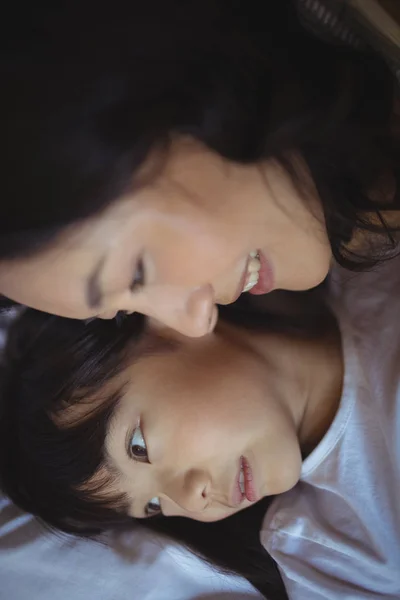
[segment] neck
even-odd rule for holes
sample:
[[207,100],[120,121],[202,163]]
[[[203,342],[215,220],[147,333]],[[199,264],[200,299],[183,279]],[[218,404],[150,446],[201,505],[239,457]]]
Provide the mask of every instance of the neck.
[[308,364],[305,369],[308,373],[308,382],[305,389],[306,393],[302,418],[299,424],[299,437],[302,453],[304,458],[316,447],[329,428],[335,416],[339,406],[342,393],[344,370],[341,340],[339,331],[336,326],[311,351]]

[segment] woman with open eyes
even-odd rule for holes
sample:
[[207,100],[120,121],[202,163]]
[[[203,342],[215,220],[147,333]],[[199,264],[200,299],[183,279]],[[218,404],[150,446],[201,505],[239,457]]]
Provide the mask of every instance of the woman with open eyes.
[[244,576],[269,600],[320,600],[344,598],[397,600],[400,596],[400,522],[398,510],[400,498],[400,328],[398,295],[400,290],[400,256],[375,271],[363,273],[357,278],[332,281],[330,293],[332,313],[317,330],[293,329],[293,321],[260,320],[258,328],[237,325],[221,317],[212,333],[193,339],[138,315],[130,315],[121,328],[115,321],[94,320],[89,323],[55,317],[27,309],[13,325],[6,350],[0,401],[0,486],[13,502],[52,528],[86,537],[116,528],[146,527],[181,541],[218,568]]

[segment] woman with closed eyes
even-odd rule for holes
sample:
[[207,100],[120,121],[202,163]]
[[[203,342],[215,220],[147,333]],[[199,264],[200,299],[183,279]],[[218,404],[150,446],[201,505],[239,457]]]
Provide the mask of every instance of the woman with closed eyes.
[[[264,295],[276,289],[307,290],[323,282],[336,262],[350,270],[361,270],[381,262],[397,249],[397,220],[391,211],[398,208],[399,150],[396,111],[396,80],[393,73],[396,46],[390,45],[390,61],[351,35],[336,35],[336,0],[263,2],[252,0],[246,3],[211,1],[137,3],[121,0],[105,8],[86,0],[78,4],[36,5],[34,10],[13,15],[9,6],[0,56],[2,91],[0,102],[0,133],[4,150],[1,163],[0,292],[7,299],[50,313],[77,319],[112,318],[119,313],[141,312],[188,336],[199,337],[214,329],[218,305],[231,304],[242,294]],[[314,15],[331,27],[333,37],[319,35]]]

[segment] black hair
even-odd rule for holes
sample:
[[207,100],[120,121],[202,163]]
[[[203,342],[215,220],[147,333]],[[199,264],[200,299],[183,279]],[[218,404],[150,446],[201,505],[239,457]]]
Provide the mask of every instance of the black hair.
[[[82,536],[96,536],[110,528],[118,530],[133,527],[145,527],[164,533],[186,545],[209,562],[224,571],[243,575],[270,600],[286,599],[287,595],[277,565],[260,543],[259,534],[263,517],[271,499],[265,499],[251,508],[216,523],[201,523],[187,519],[158,517],[136,521],[128,516],[128,501],[119,491],[111,469],[107,469],[107,458],[104,447],[108,425],[123,388],[122,378],[117,377],[128,361],[145,353],[163,350],[161,341],[147,330],[145,317],[135,314],[125,317],[123,326],[115,320],[108,321],[96,319],[87,322],[57,317],[27,308],[15,321],[11,328],[4,354],[0,406],[0,487],[19,507],[35,515],[46,525],[65,532]],[[263,322],[266,329],[285,330],[285,320],[273,319],[261,314],[257,329]],[[294,327],[295,316],[287,331],[301,332]],[[244,314],[240,310],[237,320],[245,322]],[[255,325],[253,311],[250,326]]]
[[[97,2],[82,0],[75,2],[37,2],[21,11],[10,2],[2,18],[0,61],[2,92],[0,100],[0,135],[2,142],[1,181],[0,260],[25,255],[42,249],[69,224],[99,212],[128,189],[149,153],[155,146],[167,151],[171,136],[190,135],[227,159],[241,163],[259,163],[270,158],[278,161],[301,183],[290,153],[297,152],[304,158],[322,203],[334,258],[343,266],[360,270],[384,258],[386,248],[395,245],[390,229],[380,218],[378,209],[398,207],[398,201],[388,202],[383,189],[392,175],[397,183],[399,156],[398,141],[391,129],[395,80],[383,60],[372,52],[326,44],[305,30],[299,22],[294,1],[234,0],[164,0]],[[345,247],[356,230],[383,233],[378,251],[371,247],[367,255],[359,256]],[[373,211],[379,218],[372,223],[365,211]]]

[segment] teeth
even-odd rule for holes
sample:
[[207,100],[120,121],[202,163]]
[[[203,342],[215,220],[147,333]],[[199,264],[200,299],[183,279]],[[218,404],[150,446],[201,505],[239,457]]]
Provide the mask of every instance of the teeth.
[[248,272],[258,272],[260,269],[260,262],[258,258],[251,258],[248,263]]
[[244,477],[243,466],[242,466],[240,471],[239,482],[239,486],[242,494],[245,494],[245,481]]
[[258,272],[252,272],[248,277],[246,285],[243,291],[243,292],[247,292],[253,288],[258,282],[259,276]]
[[243,292],[247,292],[253,288],[258,282],[259,276],[259,271],[261,266],[259,258],[257,251],[254,251],[249,253],[250,259],[248,262],[248,266],[246,283],[244,287]]

